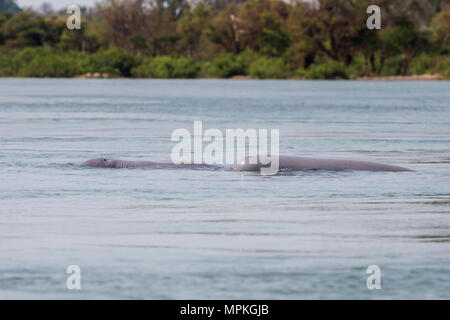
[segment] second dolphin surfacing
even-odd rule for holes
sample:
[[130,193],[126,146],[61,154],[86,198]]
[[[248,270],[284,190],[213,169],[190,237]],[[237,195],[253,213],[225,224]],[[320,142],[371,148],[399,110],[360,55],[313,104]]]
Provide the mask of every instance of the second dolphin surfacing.
[[[294,156],[283,156],[279,155],[279,164],[278,166],[280,170],[318,170],[341,171],[376,171],[399,172],[412,171],[410,169],[398,166],[369,161],[342,159],[336,159],[318,158]],[[241,171],[256,171],[265,166],[260,163],[259,159],[252,159],[246,158],[246,160],[240,164],[234,165],[233,169]]]
[[[346,170],[369,171],[381,171],[396,172],[413,171],[408,168],[368,161],[340,159],[334,159],[316,158],[293,156],[279,156],[279,164],[278,168],[281,170],[319,170],[342,171]],[[207,168],[222,167],[218,166],[205,164],[177,164],[170,162],[136,161],[130,161],[115,159],[95,158],[82,163],[82,166],[100,167],[107,168],[141,168],[145,167],[162,168]],[[257,171],[265,167],[258,159],[252,158],[246,158],[245,160],[230,167],[234,170],[243,171]]]

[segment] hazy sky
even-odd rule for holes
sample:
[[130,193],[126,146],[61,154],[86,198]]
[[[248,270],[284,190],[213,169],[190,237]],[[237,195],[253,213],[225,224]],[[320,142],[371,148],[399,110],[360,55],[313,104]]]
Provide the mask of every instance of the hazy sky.
[[67,7],[72,4],[85,5],[91,6],[95,3],[99,1],[97,0],[16,0],[16,3],[21,7],[31,6],[35,8],[38,8],[43,2],[51,3],[54,9],[60,9],[64,7]]

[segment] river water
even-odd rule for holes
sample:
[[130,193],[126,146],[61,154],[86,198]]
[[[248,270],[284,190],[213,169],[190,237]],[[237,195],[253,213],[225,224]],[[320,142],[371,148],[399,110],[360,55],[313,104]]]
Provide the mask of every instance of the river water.
[[[450,82],[291,81],[173,80],[0,79],[0,298],[63,299],[93,298],[182,299],[249,299],[450,298]],[[184,128],[192,131],[195,120],[202,120],[204,129],[280,128],[280,153],[371,160],[404,166],[416,171],[399,173],[303,171],[282,173],[274,176],[218,170],[164,169],[105,169],[79,167],[79,163],[91,158],[106,157],[136,160],[167,160],[175,143],[170,140],[173,129]],[[66,289],[66,267],[77,264],[81,270],[81,290]],[[368,290],[366,283],[369,265],[377,265],[381,271],[381,289]]]

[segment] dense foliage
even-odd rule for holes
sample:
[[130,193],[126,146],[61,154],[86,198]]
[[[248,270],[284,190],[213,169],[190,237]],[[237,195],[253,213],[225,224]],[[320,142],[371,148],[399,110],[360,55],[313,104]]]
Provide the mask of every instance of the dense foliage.
[[0,12],[5,12],[7,11],[15,13],[20,11],[20,9],[14,1],[15,0],[0,0]]
[[368,30],[366,26],[366,8],[374,1],[366,0],[327,0],[305,1],[253,0],[205,0],[192,4],[185,0],[103,0],[91,9],[82,9],[82,30],[67,30],[65,11],[55,12],[46,5],[37,11],[25,10],[20,11],[12,0],[0,0],[0,49],[0,76],[49,77],[70,77],[91,73],[98,73],[126,77],[181,78],[249,76],[263,79],[276,78],[342,79],[377,76],[438,74],[443,78],[450,78],[450,0],[378,0],[377,4],[381,7],[382,30]]

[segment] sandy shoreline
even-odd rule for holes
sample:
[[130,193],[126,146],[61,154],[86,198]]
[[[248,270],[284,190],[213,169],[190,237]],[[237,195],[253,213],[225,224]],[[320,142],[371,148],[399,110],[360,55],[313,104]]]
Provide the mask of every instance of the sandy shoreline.
[[425,74],[423,75],[418,75],[398,76],[388,76],[368,77],[359,77],[354,80],[370,80],[389,81],[400,81],[421,80],[443,80],[443,79],[440,75],[436,74]]
[[[360,81],[423,81],[428,80],[432,81],[439,80],[446,81],[450,80],[438,74],[425,74],[423,75],[393,76],[384,76],[364,77],[360,77],[349,79],[348,80],[352,81],[356,80]],[[69,79],[166,79],[164,78],[144,78],[124,77],[116,76],[105,73],[88,73],[81,75],[77,75],[73,77],[63,77]],[[217,78],[209,77],[201,78],[203,77],[195,78],[169,78],[172,79],[213,79],[236,80],[316,80],[314,79],[308,79],[301,77],[296,77],[276,79],[261,79],[255,78],[251,76],[245,75],[238,75],[228,78]],[[319,80],[344,80],[342,79],[316,79]],[[1,78],[24,78],[22,77],[0,77]],[[43,78],[54,78],[52,77],[40,77]],[[27,78],[36,78],[34,77],[24,77]]]
[[[356,80],[377,81],[406,81],[421,80],[419,81],[428,80],[449,80],[438,74],[422,74],[424,75],[419,75],[397,76],[384,76],[364,77],[360,77],[349,79],[350,80]],[[256,80],[258,79],[251,76],[245,75],[237,75],[229,78],[228,79],[234,80]],[[311,79],[307,79],[300,77],[295,77],[291,78],[283,78],[279,80],[313,80]],[[317,79],[320,80],[329,80],[327,79]],[[335,79],[338,80],[343,80],[341,79]]]
[[[447,80],[438,74],[425,74],[423,75],[419,75],[397,76],[385,76],[363,77],[359,77],[348,80],[356,80],[377,81],[404,81],[421,80],[419,81],[426,80]],[[253,80],[257,79],[250,76],[245,76],[237,75],[239,76],[234,76],[228,79],[235,80]],[[313,79],[308,79],[297,77],[292,78],[286,78],[289,80],[311,80]],[[320,80],[326,80],[324,79],[317,79]],[[342,80],[341,78],[336,80]]]

